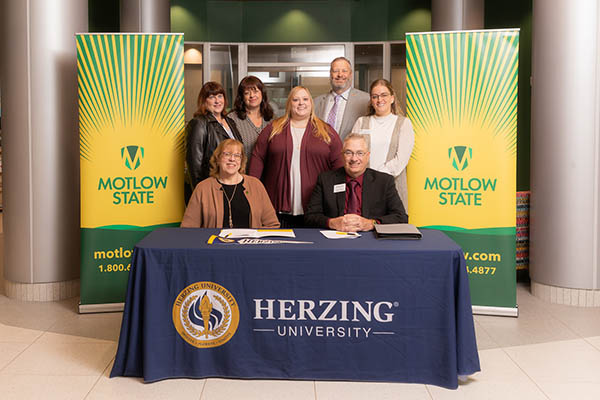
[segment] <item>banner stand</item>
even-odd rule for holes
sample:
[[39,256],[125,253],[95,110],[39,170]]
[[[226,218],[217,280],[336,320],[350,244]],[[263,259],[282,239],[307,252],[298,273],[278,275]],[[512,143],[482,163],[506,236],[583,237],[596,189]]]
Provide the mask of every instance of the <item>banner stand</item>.
[[518,316],[516,281],[516,181],[519,29],[406,33],[407,73],[407,114],[411,121],[415,132],[415,144],[407,169],[409,208],[409,222],[419,227],[441,230],[462,247],[469,279],[471,301],[474,314]]
[[80,314],[86,313],[90,313],[113,312],[122,312],[124,309],[124,302],[120,303],[115,303],[93,304],[83,304],[79,303],[79,308],[78,310]]
[[156,228],[179,226],[185,207],[183,192],[185,144],[183,34],[172,33],[150,34],[95,34],[76,34],[79,107],[80,193],[81,214],[80,279],[80,301],[79,312],[114,312],[123,310],[134,245]]
[[473,314],[480,315],[499,316],[514,317],[518,317],[518,306],[513,308],[509,307],[502,307],[482,306],[478,306],[474,305],[472,308]]

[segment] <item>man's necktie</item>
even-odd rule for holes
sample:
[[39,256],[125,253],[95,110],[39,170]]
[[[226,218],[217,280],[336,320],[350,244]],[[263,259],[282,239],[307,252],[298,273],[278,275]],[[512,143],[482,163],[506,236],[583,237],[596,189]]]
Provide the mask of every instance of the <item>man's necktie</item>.
[[359,183],[353,179],[348,182],[349,188],[347,211],[348,214],[356,214],[361,215],[358,192],[359,188]]
[[331,127],[335,129],[335,125],[337,113],[338,104],[340,96],[342,95],[335,95],[334,99],[334,103],[329,113],[327,119],[327,123],[332,126]]

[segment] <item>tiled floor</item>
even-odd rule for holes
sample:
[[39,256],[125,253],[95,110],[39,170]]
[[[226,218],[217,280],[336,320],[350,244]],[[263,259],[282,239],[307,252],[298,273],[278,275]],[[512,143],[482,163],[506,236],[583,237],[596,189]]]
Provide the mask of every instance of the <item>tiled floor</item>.
[[600,309],[581,309],[565,306],[547,304],[531,296],[526,285],[518,285],[518,296],[521,313],[519,318],[476,316],[475,320],[482,370],[454,391],[427,385],[337,382],[239,380],[214,379],[198,380],[179,379],[147,384],[132,378],[107,378],[114,358],[121,317],[121,313],[82,315],[76,313],[77,298],[55,303],[31,303],[15,301],[0,295],[0,399],[166,399],[175,398],[198,399],[291,399],[436,399],[600,399]]
[[[520,284],[517,288],[520,318],[476,316],[475,321],[482,371],[472,376],[455,391],[428,385],[379,383],[201,379],[197,380],[181,379],[145,384],[139,379],[127,378],[108,379],[115,353],[122,313],[82,315],[76,313],[77,299],[53,303],[30,303],[11,300],[0,294],[0,399],[199,399],[203,400],[236,399],[316,400],[389,399],[471,399],[475,400],[494,399],[557,399],[574,400],[600,399],[600,309],[584,309],[544,303],[531,295],[528,286]],[[0,233],[0,255],[2,242]]]

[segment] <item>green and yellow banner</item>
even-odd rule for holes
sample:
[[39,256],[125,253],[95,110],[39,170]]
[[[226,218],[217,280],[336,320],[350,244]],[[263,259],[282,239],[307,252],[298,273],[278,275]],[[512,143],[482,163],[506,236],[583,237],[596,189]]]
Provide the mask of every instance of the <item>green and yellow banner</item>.
[[184,145],[184,126],[183,34],[81,34],[76,37],[77,51],[79,106],[81,201],[81,306],[120,303],[124,301],[131,255],[135,243],[157,226],[178,226],[184,211],[183,187]]
[[477,306],[516,309],[516,275],[515,264],[516,240],[516,177],[519,30],[495,30],[407,34],[407,101],[408,115],[413,124],[416,136],[415,145],[408,171],[410,222],[418,226],[443,230],[463,248],[470,279],[472,303]]

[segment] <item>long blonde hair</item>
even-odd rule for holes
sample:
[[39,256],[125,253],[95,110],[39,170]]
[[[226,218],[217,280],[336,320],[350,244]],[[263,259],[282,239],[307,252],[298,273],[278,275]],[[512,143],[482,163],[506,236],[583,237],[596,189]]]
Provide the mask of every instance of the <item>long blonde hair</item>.
[[307,93],[310,100],[311,107],[311,111],[309,119],[309,123],[313,126],[315,132],[314,136],[321,139],[328,144],[332,141],[331,140],[326,123],[314,115],[314,103],[310,92],[306,87],[300,86],[296,86],[291,90],[286,102],[285,115],[273,121],[273,128],[269,138],[269,142],[277,135],[282,132],[285,126],[291,118],[292,102],[293,97],[301,90],[305,90]]

